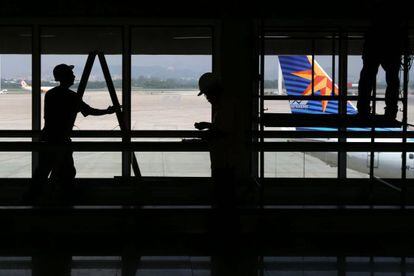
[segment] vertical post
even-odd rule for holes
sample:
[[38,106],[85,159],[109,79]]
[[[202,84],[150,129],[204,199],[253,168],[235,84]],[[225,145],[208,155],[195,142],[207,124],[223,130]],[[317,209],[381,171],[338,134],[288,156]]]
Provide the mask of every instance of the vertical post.
[[[346,116],[347,108],[346,109],[347,101],[347,64],[348,40],[347,42],[348,36],[346,32],[341,31],[339,34],[339,73],[338,71],[339,97],[338,112],[341,117]],[[341,148],[338,153],[338,179],[346,179],[347,153]],[[346,142],[346,137],[339,136],[338,142]],[[346,128],[341,127],[339,132],[346,132]]]
[[[123,120],[125,128],[122,134],[122,143],[131,143],[131,78],[131,31],[129,25],[123,25],[123,37],[122,60],[122,106],[123,106],[122,110]],[[122,177],[131,177],[131,169],[132,153],[128,151],[122,151]]]
[[264,266],[264,257],[262,256],[258,256],[258,267],[259,273],[258,271],[258,276],[263,276],[265,275]]
[[[120,105],[116,92],[109,69],[106,59],[103,53],[101,51],[98,55],[98,56],[104,76],[108,89],[110,96],[112,102],[115,107],[119,107]],[[135,154],[132,154],[132,168],[136,177],[141,177],[141,174]],[[123,115],[121,111],[117,111],[116,113],[117,119],[118,120],[121,131],[125,131],[125,125],[123,119]]]
[[[405,49],[403,58],[403,97],[402,101],[403,105],[403,112],[402,125],[403,129],[402,134],[402,141],[404,144],[407,143],[407,132],[408,110],[408,98],[409,64],[409,60],[408,51]],[[404,209],[406,203],[407,181],[406,182],[407,159],[407,152],[403,150],[402,155],[402,164],[401,173],[402,183],[401,204]],[[409,46],[405,45],[406,49]]]
[[[41,128],[41,79],[41,52],[40,29],[40,25],[33,25],[32,30],[32,131],[38,133]],[[37,167],[39,160],[39,156],[38,152],[32,152],[32,175]],[[40,137],[36,135],[32,137],[32,142],[38,142]]]
[[93,65],[96,55],[96,53],[94,52],[90,52],[92,53],[89,53],[82,75],[78,86],[77,93],[81,99],[83,97],[87,84]]
[[[369,162],[370,166],[369,169],[370,187],[370,197],[372,201],[374,195],[374,189],[375,169],[375,153],[374,151],[370,151],[370,158]],[[373,86],[372,97],[372,114],[376,116],[376,110],[377,90],[377,76],[375,75],[373,80],[372,80],[374,84]],[[375,145],[375,128],[376,127],[372,126],[370,132],[371,136],[370,141],[371,145]]]
[[407,274],[407,266],[406,257],[402,257],[401,260],[400,264],[400,268],[401,276],[406,276]]
[[346,276],[346,257],[344,256],[338,256],[337,259],[337,275],[340,276]]
[[[261,20],[260,29],[260,70],[259,75],[260,79],[259,84],[260,84],[259,99],[260,118],[263,118],[264,114],[264,82],[265,76],[264,78],[265,62],[265,34],[264,19]],[[259,174],[260,178],[260,204],[263,208],[264,184],[264,166],[265,166],[264,150],[260,149],[259,155],[260,159],[260,170]],[[264,127],[263,122],[260,122],[260,139],[259,141],[262,146],[264,142]]]
[[312,62],[311,66],[312,68],[311,72],[312,76],[311,83],[312,91],[312,97],[314,97],[314,83],[315,71],[314,73],[315,67],[315,39],[316,38],[312,37],[311,44],[311,58]]
[[[370,185],[371,197],[373,196],[374,190],[375,167],[375,152],[371,150],[370,155],[370,180]],[[372,113],[375,117],[376,114],[376,110],[377,92],[377,75],[375,75],[372,80],[374,84],[373,86],[372,97]],[[371,144],[375,146],[375,127],[371,127]]]

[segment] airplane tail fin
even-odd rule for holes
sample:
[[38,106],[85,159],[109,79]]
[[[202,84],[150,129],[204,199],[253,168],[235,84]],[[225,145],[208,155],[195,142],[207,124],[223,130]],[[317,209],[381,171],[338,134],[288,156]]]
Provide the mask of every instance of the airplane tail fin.
[[22,88],[25,89],[31,89],[31,87],[23,80],[22,79],[20,83]]
[[[328,96],[339,95],[340,92],[336,84],[333,88],[332,80],[330,77],[314,59],[313,71],[315,72],[312,75],[312,57],[304,55],[296,55],[292,56],[278,56],[282,72],[286,90],[288,95],[293,96],[312,96],[312,76],[313,78],[314,95],[319,96]],[[299,113],[304,114],[338,114],[338,100],[296,100],[294,101],[290,101],[290,107],[293,114]],[[357,114],[356,108],[348,100],[347,107],[347,114]]]

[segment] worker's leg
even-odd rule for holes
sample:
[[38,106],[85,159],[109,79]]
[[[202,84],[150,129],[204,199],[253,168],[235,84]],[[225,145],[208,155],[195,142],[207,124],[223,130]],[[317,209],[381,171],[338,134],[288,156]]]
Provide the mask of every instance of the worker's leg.
[[39,152],[39,163],[33,175],[32,181],[30,182],[28,191],[23,195],[23,200],[28,201],[32,201],[37,199],[43,193],[48,190],[48,177],[51,171],[56,160],[56,156],[54,152],[50,150],[44,150]]
[[385,112],[385,116],[390,119],[395,119],[398,111],[398,101],[400,85],[399,73],[401,60],[399,55],[394,57],[387,57],[382,64],[386,74],[386,80],[387,86],[385,94],[385,105],[386,103]]
[[357,105],[358,113],[363,116],[367,116],[371,112],[370,103],[370,97],[376,82],[376,76],[378,71],[379,63],[376,57],[371,56],[363,57],[363,67],[360,74],[360,78],[358,86],[358,101]]
[[60,198],[71,198],[74,192],[74,179],[76,174],[76,170],[74,166],[73,152],[70,148],[66,148],[59,153],[58,161],[57,161],[52,173],[51,177],[54,184],[58,193]]

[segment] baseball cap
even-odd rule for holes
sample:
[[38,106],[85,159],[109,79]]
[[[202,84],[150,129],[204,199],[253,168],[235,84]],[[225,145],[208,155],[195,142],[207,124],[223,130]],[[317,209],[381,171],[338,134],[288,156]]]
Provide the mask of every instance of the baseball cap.
[[199,81],[198,83],[200,91],[197,96],[211,92],[213,91],[211,90],[217,87],[219,82],[218,81],[217,77],[212,73],[210,72],[206,72],[208,73],[204,73],[199,79]]
[[56,66],[55,66],[53,70],[53,74],[56,81],[58,81],[62,79],[62,77],[68,76],[66,75],[73,72],[72,71],[74,67],[74,65],[60,64]]

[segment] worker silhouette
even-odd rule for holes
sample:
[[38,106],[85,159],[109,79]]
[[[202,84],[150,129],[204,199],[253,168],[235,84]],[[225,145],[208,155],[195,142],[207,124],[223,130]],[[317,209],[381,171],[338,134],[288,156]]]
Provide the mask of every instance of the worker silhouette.
[[221,83],[213,73],[204,73],[199,80],[199,87],[200,91],[198,95],[204,95],[212,107],[213,114],[211,122],[198,122],[194,124],[195,128],[205,132],[204,138],[207,142],[209,147],[211,164],[211,173],[213,185],[212,196],[212,215],[209,221],[209,232],[213,238],[211,242],[211,247],[214,248],[211,257],[212,271],[212,275],[242,275],[236,272],[239,265],[241,248],[240,243],[240,218],[237,209],[236,182],[235,169],[233,164],[235,155],[233,143],[235,142],[235,117],[234,106],[230,98],[225,98],[224,91]]
[[[73,195],[74,189],[74,185],[73,181],[76,174],[76,170],[74,166],[73,154],[70,137],[78,111],[84,116],[93,115],[97,116],[115,113],[117,108],[110,106],[106,109],[95,109],[86,104],[77,93],[69,89],[74,83],[73,65],[59,64],[54,68],[53,73],[55,80],[60,82],[60,85],[53,88],[46,93],[44,101],[44,127],[41,133],[40,141],[46,144],[46,147],[39,152],[39,165],[35,171],[33,177],[29,190],[24,196],[24,200],[37,200],[41,194],[48,197],[57,191],[57,197],[62,197],[62,199],[69,199]],[[50,173],[52,185],[49,185],[47,180]]]
[[372,25],[365,34],[365,38],[362,55],[363,67],[360,73],[360,78],[358,88],[358,100],[357,107],[359,115],[364,118],[367,118],[371,112],[370,101],[374,87],[376,84],[376,77],[380,64],[384,70],[386,75],[385,108],[384,116],[388,120],[395,120],[398,112],[398,102],[400,85],[399,72],[401,65],[401,57],[408,46],[408,38],[403,16],[400,13],[400,11],[395,9],[394,4],[386,1],[374,1],[374,6],[371,7],[372,19]]
[[200,91],[197,96],[204,95],[212,107],[213,113],[212,122],[197,122],[193,125],[196,129],[205,131],[205,135],[203,139],[206,140],[209,146],[211,165],[211,173],[213,181],[213,207],[228,209],[234,207],[235,203],[234,170],[229,159],[232,140],[231,136],[233,125],[232,119],[227,116],[233,112],[228,112],[231,106],[226,104],[226,110],[224,110],[222,87],[217,77],[212,73],[209,72],[202,75],[199,80],[199,87]]

